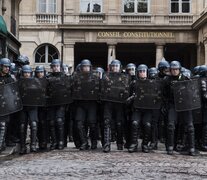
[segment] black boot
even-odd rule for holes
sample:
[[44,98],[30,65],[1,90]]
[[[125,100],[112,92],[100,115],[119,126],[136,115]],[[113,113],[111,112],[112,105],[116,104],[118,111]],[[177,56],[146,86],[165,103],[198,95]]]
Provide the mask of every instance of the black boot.
[[167,150],[167,154],[169,155],[173,155],[173,146],[169,146]]
[[[41,127],[40,125],[41,129],[38,128],[38,131],[40,131],[39,147],[39,149],[43,151],[46,150],[47,150],[47,141],[48,143],[47,138],[47,131],[48,133],[47,129],[48,131],[46,123],[47,122],[41,122]],[[45,119],[43,120],[45,121]]]
[[117,123],[117,149],[119,150],[123,150],[123,130],[122,123]]
[[91,148],[92,150],[97,149],[97,132],[96,128],[97,130],[96,125],[92,125],[90,126],[90,130],[91,144]]
[[172,155],[173,154],[174,144],[174,130],[168,129],[167,138],[167,153],[168,155]]
[[27,152],[26,143],[27,129],[27,125],[23,123],[21,124],[20,125],[20,154],[26,154]]
[[111,140],[111,136],[110,125],[110,120],[109,119],[105,119],[104,126],[104,139],[103,152],[107,153],[110,152],[111,148],[111,142],[110,144]]
[[85,128],[81,121],[80,120],[77,124],[78,132],[81,144],[80,143],[80,148],[78,149],[83,150],[87,150],[88,148],[88,143],[86,135]]
[[154,123],[152,127],[152,137],[151,142],[149,148],[152,150],[157,150],[158,138],[158,128],[156,123]]
[[166,139],[166,132],[165,119],[165,115],[161,113],[161,117],[159,118],[161,118],[159,122],[159,129],[158,127],[159,131],[158,129],[159,135],[158,134],[159,138],[159,139],[161,143],[165,143]]
[[0,122],[0,153],[5,150],[5,143],[6,129],[6,122],[4,121],[2,122]]
[[202,133],[202,139],[201,150],[207,152],[207,127],[206,124],[203,128]]
[[137,138],[138,140],[138,124],[135,120],[133,123],[132,121],[131,130],[131,143],[128,149],[128,150],[130,153],[135,152],[137,151],[138,143]]
[[189,155],[194,156],[196,155],[195,148],[195,134],[193,125],[192,124],[192,129],[191,127],[188,131],[188,137],[189,151]]
[[35,122],[32,122],[30,126],[31,132],[31,141],[30,148],[30,152],[37,152],[36,144],[37,138],[37,122],[33,121]]
[[50,122],[50,133],[51,141],[50,150],[58,149],[57,148],[57,141],[56,134],[55,125],[55,121],[53,120],[51,121]]
[[151,124],[149,123],[145,123],[144,126],[144,132],[142,144],[142,152],[147,153],[149,152],[149,148],[148,145],[150,139],[151,131]]
[[58,149],[60,150],[64,149],[64,123],[62,118],[58,118],[57,120],[58,132]]

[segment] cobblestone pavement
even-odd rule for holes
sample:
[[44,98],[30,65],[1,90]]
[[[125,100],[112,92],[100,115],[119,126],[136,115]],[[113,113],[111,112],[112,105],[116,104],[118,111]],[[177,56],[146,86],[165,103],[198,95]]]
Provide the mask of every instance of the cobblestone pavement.
[[167,155],[165,151],[156,151],[153,153],[148,154],[140,152],[130,154],[126,150],[122,151],[117,151],[115,145],[112,146],[112,152],[105,154],[100,149],[93,151],[90,150],[82,152],[72,147],[73,146],[70,142],[70,147],[60,151],[56,151],[34,154],[29,154],[22,156],[11,156],[6,159],[0,160],[0,180],[26,179],[30,180],[31,179],[72,179],[113,179],[156,179],[171,179],[175,180],[180,179],[190,179],[194,180],[199,179],[207,179],[207,154],[203,153],[201,155],[194,157],[183,155],[177,153],[172,156]]

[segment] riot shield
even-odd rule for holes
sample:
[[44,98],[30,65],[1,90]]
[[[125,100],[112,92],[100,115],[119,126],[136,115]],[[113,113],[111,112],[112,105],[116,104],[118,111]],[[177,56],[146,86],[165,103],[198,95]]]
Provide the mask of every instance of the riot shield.
[[22,108],[22,102],[20,97],[19,90],[17,82],[13,82],[8,84],[0,85],[0,116],[4,116],[7,115],[20,111]]
[[48,80],[48,87],[47,96],[48,94],[47,102],[47,106],[63,105],[72,103],[72,95],[71,90],[72,84],[71,77],[66,76],[62,76],[60,77],[49,77]]
[[199,79],[192,79],[194,80],[178,81],[176,82],[172,85],[174,98],[175,106],[176,111],[186,111],[193,110],[201,108],[201,103],[200,84],[198,80]]
[[163,82],[160,80],[150,80],[146,79],[148,80],[137,80],[135,86],[135,95],[134,104],[133,104],[135,108],[144,109],[160,109],[162,104],[163,96],[162,98],[163,90]]
[[103,101],[116,102],[120,103],[124,103],[129,96],[129,87],[130,79],[128,75],[121,73],[113,73],[109,72],[111,73],[106,73],[101,81],[101,100]]
[[100,80],[98,76],[93,73],[88,73],[78,72],[80,73],[76,73],[73,78],[73,86],[74,84],[73,93],[73,99],[76,100],[98,100],[99,98],[99,94]]
[[21,78],[19,81],[19,85],[20,93],[22,100],[23,106],[45,106],[46,104],[46,94],[47,82],[45,78]]

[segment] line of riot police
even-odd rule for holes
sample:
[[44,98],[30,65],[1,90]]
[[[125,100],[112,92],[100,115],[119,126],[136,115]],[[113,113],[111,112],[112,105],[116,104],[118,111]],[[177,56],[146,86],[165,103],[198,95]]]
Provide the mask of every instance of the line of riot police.
[[62,66],[60,59],[53,59],[50,66],[52,71],[48,74],[43,66],[37,66],[34,71],[29,65],[29,61],[28,57],[23,55],[18,58],[13,65],[7,57],[0,60],[0,93],[1,97],[0,122],[0,149],[2,152],[5,148],[5,144],[20,143],[20,154],[27,154],[27,134],[28,124],[30,127],[30,152],[37,152],[37,150],[48,150],[48,144],[50,144],[50,150],[58,149],[62,149],[67,146],[68,139],[74,141],[75,147],[81,150],[97,149],[99,137],[103,148],[103,152],[110,152],[111,148],[111,142],[115,139],[118,151],[127,148],[130,153],[138,151],[138,139],[142,139],[141,147],[142,151],[147,153],[158,148],[158,141],[165,143],[167,154],[172,155],[174,150],[181,151],[187,151],[191,155],[196,155],[196,147],[207,152],[207,110],[206,106],[207,92],[207,67],[204,65],[199,67],[195,67],[192,75],[190,70],[181,67],[180,62],[176,61],[169,63],[165,60],[160,61],[157,68],[153,67],[148,69],[145,64],[141,64],[137,67],[132,63],[127,65],[124,72],[120,60],[114,60],[110,63],[107,73],[100,67],[94,70],[90,60],[84,59],[76,68],[72,75],[62,70],[68,66]]

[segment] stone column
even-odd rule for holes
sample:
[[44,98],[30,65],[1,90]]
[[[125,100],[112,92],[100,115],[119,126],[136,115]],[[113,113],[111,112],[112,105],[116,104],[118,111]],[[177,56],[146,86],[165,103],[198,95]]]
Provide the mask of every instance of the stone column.
[[158,64],[160,61],[161,61],[164,56],[164,44],[156,44],[156,68]]
[[71,67],[72,67],[73,71],[74,69],[74,43],[69,43],[71,44],[65,44],[64,49],[64,55],[63,62]]
[[108,64],[110,64],[113,59],[116,59],[116,45],[114,44],[109,44],[108,47]]
[[205,65],[207,65],[207,36],[204,41],[204,45],[205,59]]

